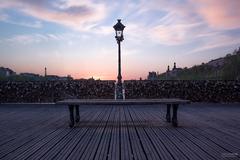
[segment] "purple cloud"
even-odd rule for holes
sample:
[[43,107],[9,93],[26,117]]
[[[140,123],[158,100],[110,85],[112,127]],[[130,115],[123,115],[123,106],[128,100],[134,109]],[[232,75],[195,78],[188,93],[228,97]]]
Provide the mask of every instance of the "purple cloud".
[[54,3],[47,0],[35,1],[37,0],[10,0],[12,1],[7,1],[1,2],[0,7],[6,9],[11,8],[15,8],[16,10],[25,14],[45,21],[52,22],[59,24],[64,25],[73,29],[80,30],[85,30],[91,25],[95,23],[96,23],[104,18],[106,13],[105,5],[101,4],[94,3],[90,1],[81,1],[81,3],[76,3],[78,2],[74,0],[66,1],[55,1]]

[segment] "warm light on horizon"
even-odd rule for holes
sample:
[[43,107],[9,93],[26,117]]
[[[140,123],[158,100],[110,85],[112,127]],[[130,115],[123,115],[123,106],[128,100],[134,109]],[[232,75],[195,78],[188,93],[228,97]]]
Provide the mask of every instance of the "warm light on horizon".
[[116,22],[116,20],[120,18],[126,27],[124,30],[124,40],[122,43],[122,75],[124,80],[129,79],[145,79],[149,71],[155,71],[161,73],[166,71],[168,65],[172,66],[175,61],[179,67],[189,67],[221,57],[239,47],[240,43],[240,13],[239,8],[240,4],[240,0],[193,0],[176,0],[168,1],[162,0],[144,1],[130,1],[112,2],[100,1],[96,2],[92,0],[84,1],[69,0],[43,1],[30,0],[26,1],[22,0],[12,0],[0,2],[0,45],[1,53],[0,66],[11,68],[18,73],[23,72],[31,72],[43,75],[45,66],[47,66],[49,74],[63,76],[72,75],[75,79],[84,78],[117,79],[117,46],[113,26]]

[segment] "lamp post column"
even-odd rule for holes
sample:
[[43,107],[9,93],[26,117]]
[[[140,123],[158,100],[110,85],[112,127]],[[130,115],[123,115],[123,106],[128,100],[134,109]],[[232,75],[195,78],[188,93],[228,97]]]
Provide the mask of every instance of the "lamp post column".
[[117,99],[123,99],[123,88],[122,83],[121,68],[121,43],[122,42],[118,41],[118,75],[117,80],[118,78],[117,87]]
[[118,80],[118,83],[121,83],[122,82],[121,69],[121,45],[119,40],[118,42],[118,78],[117,76]]
[[121,19],[118,19],[117,25],[116,23],[113,27],[115,29],[116,35],[115,37],[117,41],[118,47],[118,73],[116,87],[115,89],[116,93],[116,98],[119,99],[123,99],[123,87],[122,83],[121,66],[121,41],[123,41],[124,40],[123,35],[123,31],[125,27],[121,22]]

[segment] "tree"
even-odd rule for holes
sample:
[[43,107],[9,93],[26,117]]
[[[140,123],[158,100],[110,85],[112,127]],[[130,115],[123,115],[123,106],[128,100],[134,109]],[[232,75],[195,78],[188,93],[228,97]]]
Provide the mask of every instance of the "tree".
[[223,70],[223,79],[226,80],[236,80],[238,76],[239,78],[240,74],[240,55],[233,55],[233,56],[225,58],[225,64]]

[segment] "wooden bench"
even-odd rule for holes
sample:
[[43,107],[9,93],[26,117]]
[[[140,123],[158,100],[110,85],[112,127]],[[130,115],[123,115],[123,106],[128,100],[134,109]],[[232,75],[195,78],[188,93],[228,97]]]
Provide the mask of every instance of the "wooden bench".
[[[79,106],[81,107],[83,105],[165,105],[167,106],[166,119],[167,122],[171,122],[172,120],[172,124],[175,128],[176,127],[178,126],[178,122],[177,113],[179,105],[189,104],[190,102],[189,100],[175,99],[129,99],[123,100],[105,99],[65,99],[67,100],[60,101],[55,104],[66,105],[68,105],[70,116],[70,121],[69,126],[72,127],[73,127],[75,122],[79,122],[80,120],[79,110]],[[74,118],[74,107],[75,109],[76,118]],[[172,108],[172,119],[171,116],[171,106]]]

